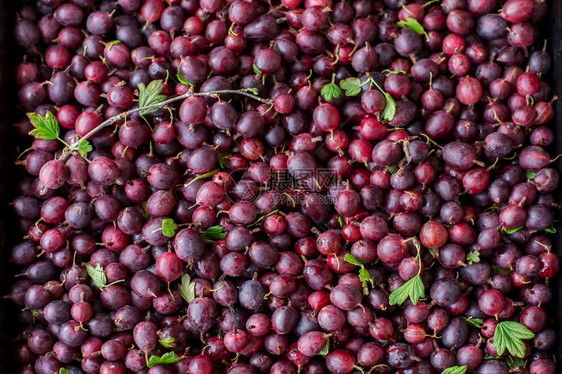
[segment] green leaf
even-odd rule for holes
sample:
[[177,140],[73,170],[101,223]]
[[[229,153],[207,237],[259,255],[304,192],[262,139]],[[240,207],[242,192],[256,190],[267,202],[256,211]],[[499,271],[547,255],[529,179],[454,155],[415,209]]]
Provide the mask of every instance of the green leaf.
[[205,232],[207,234],[223,233],[225,230],[224,226],[216,225],[208,228]]
[[216,226],[212,226],[202,233],[204,241],[209,244],[213,243],[218,240],[221,240],[225,238],[226,234],[224,233],[225,229],[223,226],[217,225]]
[[529,170],[528,169],[525,173],[526,178],[530,180],[533,180],[535,178],[536,174],[537,173]]
[[358,95],[361,91],[362,84],[360,79],[358,78],[353,77],[351,78],[347,78],[343,80],[340,81],[340,87],[345,91],[345,95],[348,96],[354,96]]
[[253,64],[253,71],[255,75],[257,75],[261,74],[261,72],[255,64]]
[[90,264],[85,264],[85,267],[88,274],[94,283],[100,290],[104,288],[105,287],[107,283],[107,279],[106,274],[102,266],[98,263],[94,266]]
[[114,41],[110,41],[105,44],[112,46],[113,45],[121,44],[121,41],[119,40],[112,40]]
[[60,368],[59,373],[57,374],[72,374],[71,371],[65,368]]
[[463,317],[464,320],[470,325],[477,328],[481,328],[483,323],[483,321],[484,320],[475,318],[469,317],[470,318]]
[[364,268],[361,268],[359,272],[359,278],[361,282],[369,282],[373,287],[374,283],[372,277],[368,270]]
[[217,156],[218,158],[218,162],[221,169],[225,169],[229,167],[229,161],[232,156],[233,155],[229,152],[219,152]]
[[178,71],[178,72],[176,75],[177,80],[181,83],[187,86],[194,87],[196,85],[190,82]]
[[147,364],[147,368],[151,368],[159,364],[172,364],[180,361],[184,358],[182,357],[178,357],[175,352],[167,352],[160,357],[158,356],[151,356],[148,361]]
[[60,133],[60,126],[58,121],[56,117],[52,112],[48,111],[45,116],[43,116],[37,113],[26,113],[34,129],[28,133],[33,136],[37,139],[49,140],[53,140],[58,138]]
[[172,237],[174,236],[176,232],[178,227],[174,220],[170,218],[167,218],[162,221],[162,227],[163,235],[167,237]]
[[[144,83],[138,83],[139,96],[139,100],[138,102],[139,108],[144,108],[153,105],[158,104],[166,100],[166,95],[161,95],[164,85],[162,80],[153,80],[146,87]],[[142,115],[148,114],[156,112],[160,108],[153,108],[141,110],[138,112]]]
[[328,338],[326,342],[326,344],[323,349],[319,352],[319,355],[325,356],[329,353],[330,345],[330,339]]
[[32,318],[32,323],[35,324],[36,317],[39,312],[37,311],[39,310],[30,310],[30,311]]
[[511,272],[512,271],[508,269],[504,269],[497,267],[499,266],[493,265],[493,270],[497,272],[509,275]]
[[395,101],[390,94],[384,92],[386,104],[381,114],[381,118],[385,120],[390,121],[393,119],[396,114],[396,103]]
[[392,70],[386,69],[381,72],[384,74],[386,74],[385,73],[390,75],[391,74],[406,74],[406,72],[402,70]]
[[408,17],[406,21],[401,21],[397,22],[397,25],[402,28],[407,28],[414,31],[419,34],[421,35],[426,34],[426,33],[423,27],[415,18],[409,17]]
[[148,220],[150,219],[150,215],[147,210],[147,201],[144,201],[142,204],[143,209],[144,213],[143,214],[143,219],[144,217],[147,221]]
[[472,265],[473,263],[477,263],[480,262],[480,257],[479,259],[480,253],[477,249],[476,251],[470,252],[467,254],[466,258],[469,264]]
[[519,227],[518,227],[511,229],[504,228],[503,230],[508,234],[512,234],[522,229],[525,226],[521,226]]
[[389,301],[390,305],[400,305],[404,303],[408,297],[409,297],[413,304],[417,306],[419,299],[425,297],[425,291],[424,287],[423,282],[419,274],[409,280],[400,287],[394,291],[389,295]]
[[339,216],[338,217],[338,222],[340,226],[341,229],[345,224],[344,219],[341,215]]
[[258,95],[259,93],[258,89],[254,87],[248,87],[244,89],[244,90],[249,92],[253,94],[254,95]]
[[176,347],[175,338],[171,336],[168,337],[168,338],[161,340],[163,339],[160,339],[158,340],[160,344],[166,348],[174,348]]
[[396,169],[396,165],[392,165],[387,168],[387,169],[389,173],[393,174]]
[[511,357],[512,356],[507,356],[506,358],[506,362],[511,369],[523,368],[525,363],[523,359]]
[[80,155],[85,156],[90,152],[94,149],[93,148],[91,144],[90,144],[88,140],[81,140],[78,145],[78,153],[79,151]]
[[354,265],[361,266],[363,266],[363,263],[362,263],[358,260],[351,254],[350,253],[346,253],[344,257],[344,261]]
[[522,358],[525,354],[526,347],[523,341],[525,339],[530,339],[534,338],[535,334],[522,324],[514,321],[504,321],[499,323],[496,327],[493,339],[493,345],[499,356],[503,355],[506,349],[511,355]]
[[188,303],[192,302],[195,298],[196,297],[195,290],[195,283],[192,283],[189,274],[184,274],[181,279],[181,283],[179,286],[178,290],[180,294],[184,299],[187,303]]
[[549,227],[544,230],[544,231],[551,234],[555,234],[557,232],[556,228],[555,228],[552,226]]
[[512,321],[504,321],[497,325],[502,325],[502,328],[509,331],[511,335],[517,337],[521,339],[531,339],[535,337],[535,334],[524,325],[520,323]]
[[324,85],[321,90],[321,96],[327,101],[331,101],[331,100],[339,98],[341,96],[342,92],[341,88],[336,84],[334,83],[330,83],[325,85]]
[[464,366],[455,366],[448,368],[441,372],[441,374],[465,374],[467,371],[467,366],[463,365]]

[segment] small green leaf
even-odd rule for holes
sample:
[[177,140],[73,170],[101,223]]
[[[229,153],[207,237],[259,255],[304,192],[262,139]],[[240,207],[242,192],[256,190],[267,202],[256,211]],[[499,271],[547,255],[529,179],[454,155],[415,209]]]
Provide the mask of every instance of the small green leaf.
[[338,85],[334,83],[330,83],[325,85],[324,85],[321,90],[321,95],[326,101],[330,101],[334,99],[336,99],[340,97],[342,92],[341,88]]
[[254,95],[258,95],[259,93],[258,89],[254,87],[248,87],[244,89],[244,90],[253,94]]
[[506,349],[512,355],[521,358],[525,356],[526,347],[523,341],[525,339],[530,339],[534,338],[535,334],[522,324],[514,321],[501,321],[496,327],[493,339],[493,345],[499,356],[503,355]]
[[105,287],[107,283],[107,279],[106,274],[102,266],[98,263],[94,266],[90,264],[85,264],[85,267],[88,274],[96,286],[101,290]]
[[525,226],[521,226],[519,227],[518,227],[511,229],[504,228],[504,231],[508,234],[512,234],[522,229]]
[[390,174],[393,174],[396,169],[396,165],[392,165],[388,167],[387,170]]
[[463,365],[464,366],[455,366],[448,368],[441,372],[441,374],[465,374],[467,371],[467,366]]
[[463,317],[464,320],[470,325],[477,328],[481,328],[483,323],[483,321],[484,320],[475,318],[469,317],[470,318]]
[[121,44],[121,41],[119,40],[112,40],[114,41],[110,41],[105,44],[112,46],[113,45]]
[[469,252],[466,257],[468,263],[471,265],[474,263],[476,263],[480,262],[480,257],[479,259],[480,253],[477,249],[476,251]]
[[423,27],[415,18],[409,17],[408,17],[406,21],[401,21],[397,22],[397,25],[402,28],[407,28],[414,31],[419,34],[421,35],[426,34],[426,33]]
[[544,231],[551,234],[555,234],[557,232],[556,228],[555,228],[552,226],[549,227],[544,230]]
[[535,178],[536,174],[536,172],[528,170],[525,173],[526,178],[530,180],[533,180]]
[[177,80],[181,83],[187,86],[194,87],[196,85],[190,82],[178,71],[178,72],[176,75]]
[[323,349],[319,352],[319,355],[325,356],[329,353],[330,345],[330,339],[328,338],[326,342],[326,344]]
[[358,260],[351,254],[350,253],[346,253],[344,257],[344,261],[354,265],[361,266],[363,266],[363,263],[362,263]]
[[37,139],[49,140],[53,140],[58,138],[60,133],[60,126],[58,121],[56,117],[52,112],[48,111],[45,116],[43,116],[37,113],[26,113],[34,129],[28,133],[33,136]]
[[344,228],[343,227],[345,224],[344,219],[340,214],[338,217],[338,222],[340,226],[340,228]]
[[419,274],[409,280],[400,287],[394,291],[389,295],[389,305],[400,305],[404,303],[408,297],[409,297],[413,304],[417,306],[419,299],[425,297],[425,291],[424,287],[423,282]]
[[195,290],[195,283],[192,283],[189,274],[184,274],[181,279],[181,283],[179,286],[178,290],[180,294],[188,304],[191,302],[195,299],[196,295]]
[[36,317],[38,314],[39,313],[38,310],[30,310],[30,311],[32,318],[32,323],[35,324]]
[[255,64],[253,64],[253,71],[255,75],[257,75],[261,74],[261,72]]
[[523,368],[525,363],[524,360],[520,358],[516,358],[509,356],[506,357],[506,362],[511,369]]
[[351,78],[347,78],[343,80],[340,81],[340,87],[345,91],[345,95],[348,96],[354,96],[358,95],[361,91],[362,84],[360,79],[358,78],[353,77]]
[[91,144],[90,144],[88,140],[81,140],[78,145],[78,153],[79,151],[80,155],[85,156],[90,152],[94,149],[93,148]]
[[217,225],[209,228],[205,231],[202,234],[204,241],[209,244],[216,242],[217,240],[221,240],[225,238],[226,234],[224,233],[225,229],[223,226]]
[[373,287],[374,283],[372,277],[368,270],[364,268],[361,268],[359,272],[359,278],[361,282],[369,282]]
[[232,156],[232,153],[228,152],[219,152],[217,156],[219,165],[221,169],[225,169],[229,167],[229,161]]
[[59,373],[57,374],[72,374],[71,371],[65,368],[60,368]]
[[493,265],[493,270],[497,272],[509,275],[511,272],[512,271],[508,269],[504,269],[497,267],[499,266]]
[[395,101],[390,94],[384,92],[386,102],[385,107],[381,113],[381,118],[385,120],[390,121],[393,119],[396,114],[396,103]]
[[[153,80],[146,87],[144,83],[138,83],[139,96],[139,100],[138,102],[139,108],[144,108],[149,106],[158,104],[166,100],[166,95],[161,95],[162,90],[164,89],[164,85],[162,80]],[[142,115],[148,114],[156,112],[160,108],[151,108],[149,109],[142,109],[138,112]]]
[[178,357],[175,352],[167,352],[160,357],[155,355],[150,357],[147,363],[147,367],[150,368],[160,364],[172,364],[180,361],[184,358],[182,357]]
[[172,237],[174,236],[176,232],[178,227],[174,220],[170,218],[167,218],[162,221],[162,227],[163,235],[167,237]]
[[143,209],[144,213],[143,214],[143,219],[144,217],[147,221],[148,220],[150,219],[150,215],[147,210],[147,201],[144,201],[142,204]]
[[214,226],[213,226],[207,229],[205,232],[207,234],[223,233],[225,230],[226,229],[222,226],[218,225]]
[[169,338],[164,339],[160,339],[158,340],[160,344],[166,348],[174,348],[176,347],[175,338],[171,336],[167,337]]
[[394,74],[406,74],[406,72],[402,70],[392,70],[386,69],[381,72],[384,74],[389,74],[387,75]]

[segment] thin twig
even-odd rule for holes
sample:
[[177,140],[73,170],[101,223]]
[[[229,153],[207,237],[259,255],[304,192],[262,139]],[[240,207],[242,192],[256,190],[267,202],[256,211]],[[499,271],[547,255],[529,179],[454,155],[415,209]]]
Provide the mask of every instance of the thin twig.
[[149,106],[135,108],[121,113],[106,120],[83,136],[83,137],[73,142],[69,147],[69,151],[77,150],[81,141],[88,139],[102,129],[111,125],[119,120],[124,119],[134,113],[150,109],[159,109],[177,101],[185,99],[192,96],[212,96],[224,94],[236,94],[248,97],[266,104],[271,104],[273,100],[262,98],[245,91],[239,90],[215,90],[217,91],[201,92],[196,93],[189,91],[183,94]]

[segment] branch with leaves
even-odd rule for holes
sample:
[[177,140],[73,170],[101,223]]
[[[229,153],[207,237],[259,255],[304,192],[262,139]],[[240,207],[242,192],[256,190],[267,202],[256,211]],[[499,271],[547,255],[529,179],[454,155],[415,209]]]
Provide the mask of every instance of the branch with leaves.
[[34,129],[28,133],[37,139],[50,140],[57,139],[65,145],[62,158],[68,157],[71,152],[78,152],[84,157],[93,149],[88,140],[102,129],[112,125],[120,120],[124,120],[128,117],[137,112],[142,116],[153,113],[171,104],[193,96],[200,96],[217,97],[221,95],[233,94],[244,96],[260,102],[272,105],[272,100],[257,96],[258,91],[254,89],[232,90],[218,90],[206,92],[195,92],[191,89],[185,93],[168,99],[167,96],[162,94],[164,88],[164,84],[162,80],[155,80],[150,82],[147,86],[143,83],[139,83],[138,88],[138,107],[129,110],[109,118],[80,138],[70,144],[64,141],[60,136],[60,125],[55,115],[49,111],[43,116],[37,113],[28,113],[27,115]]
[[[64,144],[68,149],[73,147],[60,137],[60,125],[57,118],[52,112],[48,111],[44,116],[37,113],[26,113],[34,129],[28,133],[37,139],[48,140],[57,140]],[[86,139],[81,139],[74,143],[74,150],[79,152],[83,156],[92,151],[93,148]]]

